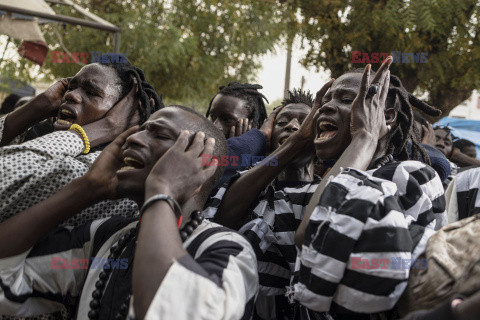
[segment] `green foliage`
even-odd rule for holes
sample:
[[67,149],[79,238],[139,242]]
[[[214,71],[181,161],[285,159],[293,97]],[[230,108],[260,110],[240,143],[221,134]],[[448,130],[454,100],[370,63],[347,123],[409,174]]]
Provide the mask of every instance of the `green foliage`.
[[[79,4],[106,20],[122,28],[120,53],[127,53],[129,61],[145,71],[147,80],[151,82],[167,103],[182,103],[202,109],[217,91],[219,86],[234,80],[242,82],[251,81],[259,67],[258,57],[272,50],[275,43],[285,35],[287,27],[281,24],[285,17],[290,15],[287,6],[271,1],[243,0],[226,0],[222,1],[204,0],[85,0]],[[79,26],[50,24],[43,27],[44,34],[51,50],[63,51],[56,33],[58,29],[65,46],[70,52],[89,52],[91,57],[91,51],[113,52],[113,34]],[[75,64],[52,64],[50,52],[46,63],[40,72],[51,78],[67,77],[75,74],[82,66]],[[80,17],[67,7],[55,5],[54,9],[57,13]],[[23,58],[19,64],[28,65]]]
[[395,51],[419,53],[428,52],[428,63],[396,63],[391,66],[392,72],[400,77],[408,90],[423,93],[427,92],[431,103],[447,112],[471,95],[472,90],[480,88],[480,3],[475,0],[390,0],[376,1],[354,0],[349,1],[335,0],[293,0],[289,3],[295,10],[299,10],[302,17],[299,32],[309,45],[310,49],[302,62],[306,67],[325,68],[331,70],[333,77],[337,77],[349,69],[363,67],[364,64],[352,64],[351,51],[372,52],[391,52]]

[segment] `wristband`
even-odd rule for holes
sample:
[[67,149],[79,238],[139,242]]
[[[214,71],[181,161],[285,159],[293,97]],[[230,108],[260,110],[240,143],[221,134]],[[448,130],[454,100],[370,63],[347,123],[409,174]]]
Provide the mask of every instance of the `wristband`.
[[76,124],[72,124],[69,129],[70,130],[72,130],[78,133],[84,144],[84,150],[81,152],[84,154],[88,154],[90,150],[90,145],[88,137],[85,132],[83,128],[80,125]]
[[147,199],[140,210],[140,219],[143,214],[154,202],[162,200],[165,201],[171,201],[173,204],[174,210],[178,216],[177,225],[178,228],[181,224],[182,220],[182,213],[181,208],[177,201],[168,195],[164,194],[157,194]]

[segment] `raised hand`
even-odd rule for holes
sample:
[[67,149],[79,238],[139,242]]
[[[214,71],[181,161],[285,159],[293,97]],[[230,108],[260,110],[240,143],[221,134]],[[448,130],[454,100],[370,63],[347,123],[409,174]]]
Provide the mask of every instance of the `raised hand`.
[[[385,103],[388,92],[390,80],[390,76],[389,67],[392,62],[392,58],[388,57],[381,66],[374,77],[373,81],[370,81],[370,72],[371,66],[369,63],[365,68],[358,93],[352,104],[351,111],[350,131],[353,140],[357,136],[364,134],[369,134],[377,141],[387,134],[388,130],[385,118]],[[370,95],[368,92],[371,85],[376,85],[378,89],[376,94]]]
[[117,199],[117,194],[116,189],[118,181],[116,173],[120,168],[124,166],[122,151],[122,147],[129,136],[138,130],[138,125],[127,130],[121,134],[103,150],[84,177],[90,182],[92,193],[96,193],[99,199]]
[[156,194],[161,193],[167,194],[174,198],[181,205],[197,191],[205,181],[206,181],[216,172],[218,162],[215,158],[210,165],[206,167],[202,165],[202,154],[207,154],[212,155],[214,150],[215,140],[211,137],[204,141],[205,135],[203,132],[197,132],[190,146],[188,146],[189,142],[189,131],[182,131],[178,137],[174,145],[160,158],[152,169],[146,181],[146,188],[145,197],[146,199]]
[[435,131],[434,131],[432,126],[429,122],[428,124],[428,128],[424,125],[422,125],[422,130],[423,134],[422,143],[435,147],[436,143]]
[[316,96],[313,107],[311,111],[305,119],[299,129],[292,137],[295,137],[296,142],[300,142],[309,144],[313,144],[314,136],[314,120],[317,112],[321,105],[322,98],[323,98],[331,86],[335,79],[332,79],[324,85],[316,94]]
[[273,130],[274,126],[274,122],[277,115],[283,108],[284,107],[278,107],[272,112],[264,122],[259,130],[265,135],[267,143],[267,150],[270,150],[271,141],[271,137]]
[[249,124],[249,119],[247,118],[243,119],[241,119],[237,121],[236,125],[231,127],[230,130],[228,139],[229,138],[239,136],[245,133],[249,130],[251,129],[251,124]]
[[63,97],[65,93],[68,89],[69,82],[72,78],[64,78],[59,80],[54,84],[47,89],[46,91],[41,94],[46,100],[46,104],[42,113],[44,112],[44,118],[52,116],[57,116],[59,107],[62,103]]

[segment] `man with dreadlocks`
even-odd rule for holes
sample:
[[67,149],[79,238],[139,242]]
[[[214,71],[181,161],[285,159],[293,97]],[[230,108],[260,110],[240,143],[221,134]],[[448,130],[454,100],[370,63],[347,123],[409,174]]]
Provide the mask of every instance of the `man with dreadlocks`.
[[[219,91],[210,102],[206,115],[224,134],[227,139],[228,147],[228,156],[230,160],[226,166],[225,171],[217,187],[221,186],[237,172],[245,169],[251,166],[253,157],[264,157],[267,151],[269,146],[272,127],[272,120],[266,121],[266,110],[263,100],[267,100],[265,96],[258,91],[262,86],[255,84],[241,84],[237,82],[232,82],[225,86],[221,86]],[[216,192],[215,188],[212,192]],[[206,158],[207,161],[211,159]]]
[[[0,207],[0,222],[47,198],[74,179],[83,175],[98,156],[103,146],[129,127],[143,123],[151,113],[164,105],[151,85],[145,79],[143,71],[128,63],[116,64],[101,64],[95,63],[84,66],[73,78],[61,80],[20,108],[0,119],[0,140],[3,145],[9,143],[34,124],[53,115],[57,117],[54,132],[21,144],[13,144],[0,148],[0,192],[1,196]],[[131,200],[106,201],[84,211],[66,224],[77,225],[99,217],[119,214],[130,215],[135,212],[136,206]]]
[[[299,212],[296,218],[302,220],[295,234],[295,243],[302,250],[297,257],[295,267],[296,275],[287,293],[292,302],[299,302],[297,313],[331,312],[338,318],[370,319],[367,314],[388,310],[394,306],[406,285],[411,259],[415,260],[425,247],[425,241],[445,222],[445,199],[440,179],[434,170],[426,164],[409,160],[406,144],[411,137],[413,117],[411,105],[428,114],[438,115],[439,111],[418,100],[406,91],[398,78],[389,75],[388,69],[393,59],[389,56],[370,82],[370,65],[361,73],[353,71],[327,83],[317,94],[314,107],[297,132],[284,142],[271,156],[277,156],[279,166],[254,168],[259,174],[242,176],[235,181],[250,186],[242,193],[258,193],[293,160],[314,148],[318,158],[330,162],[331,167],[310,198],[299,206],[291,200],[291,206]],[[238,226],[250,211],[235,194],[234,183],[225,193],[218,207],[217,220],[231,226]],[[280,236],[279,243],[283,246],[292,244],[294,240],[290,235],[282,235],[283,224],[276,224],[272,229]],[[412,141],[412,156],[418,158],[420,154],[427,163],[429,157],[417,142]],[[393,271],[389,258],[397,258],[405,262],[405,266]],[[289,212],[293,208],[279,207],[278,212]],[[299,190],[296,197],[308,191],[308,184],[304,190]],[[330,315],[323,313],[318,317],[328,319]],[[380,259],[387,266],[379,268]],[[292,272],[285,268],[287,278]],[[268,228],[257,231],[268,233]],[[258,268],[260,272],[272,272]]]
[[258,91],[262,86],[255,84],[243,84],[236,82],[232,82],[225,86],[221,86],[219,91],[210,102],[206,117],[211,119],[214,124],[222,131],[227,139],[236,136],[238,136],[246,132],[251,128],[260,128],[267,116],[265,105],[263,100],[268,101],[265,96]]
[[[232,207],[229,213],[233,215],[241,215],[244,209],[249,211],[248,216],[235,226],[228,226],[238,228],[245,224],[239,231],[246,236],[256,251],[259,268],[259,280],[260,288],[255,309],[255,318],[268,319],[281,319],[293,317],[293,309],[285,297],[286,289],[290,281],[290,275],[294,270],[296,251],[293,241],[294,234],[301,220],[302,207],[307,204],[318,183],[320,178],[314,175],[313,159],[315,154],[311,151],[297,157],[258,193],[244,192],[249,189],[248,180],[244,177],[258,177],[262,174],[261,167],[239,173],[220,189],[218,193],[214,196],[209,208],[208,217],[214,218],[217,208],[213,203],[220,203],[226,190],[236,197],[238,202],[242,203],[241,207]],[[271,148],[270,152],[277,150],[297,131],[312,109],[313,103],[313,96],[308,92],[301,90],[292,90],[288,95],[269,117],[265,123],[272,122],[272,129],[270,143]],[[229,224],[220,215],[218,222]]]

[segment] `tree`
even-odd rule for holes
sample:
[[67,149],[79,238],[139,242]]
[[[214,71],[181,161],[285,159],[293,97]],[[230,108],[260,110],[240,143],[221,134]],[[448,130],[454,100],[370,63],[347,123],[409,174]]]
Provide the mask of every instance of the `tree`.
[[[242,0],[226,0],[222,1],[204,0],[85,0],[80,4],[106,20],[122,28],[121,53],[126,53],[130,62],[144,70],[147,78],[168,103],[184,103],[188,105],[204,106],[218,90],[219,86],[234,80],[243,82],[251,81],[259,66],[258,57],[274,49],[274,45],[282,38],[287,28],[281,23],[284,17],[290,14],[287,6],[272,1]],[[70,52],[89,52],[96,51],[113,52],[113,34],[79,26],[67,26],[47,25],[42,28],[51,50],[63,50],[58,37]],[[75,64],[52,64],[50,54],[41,72],[52,79],[69,76],[76,73],[82,66]],[[76,15],[68,7],[57,5],[53,9],[60,14]]]
[[[349,1],[335,0],[292,0],[288,4],[300,12],[302,18],[298,32],[311,47],[302,62],[307,67],[326,68],[332,72],[332,77],[337,77],[349,69],[361,67],[366,64],[352,64],[352,51],[392,53],[396,51],[417,53],[428,52],[428,63],[394,63],[391,67],[392,73],[398,75],[408,91],[422,94],[427,93],[429,102],[442,110],[445,116],[453,108],[469,97],[474,89],[480,88],[480,3],[476,0],[460,0],[456,1],[442,0],[388,0],[375,1],[353,0]],[[379,64],[371,66],[378,68]]]

